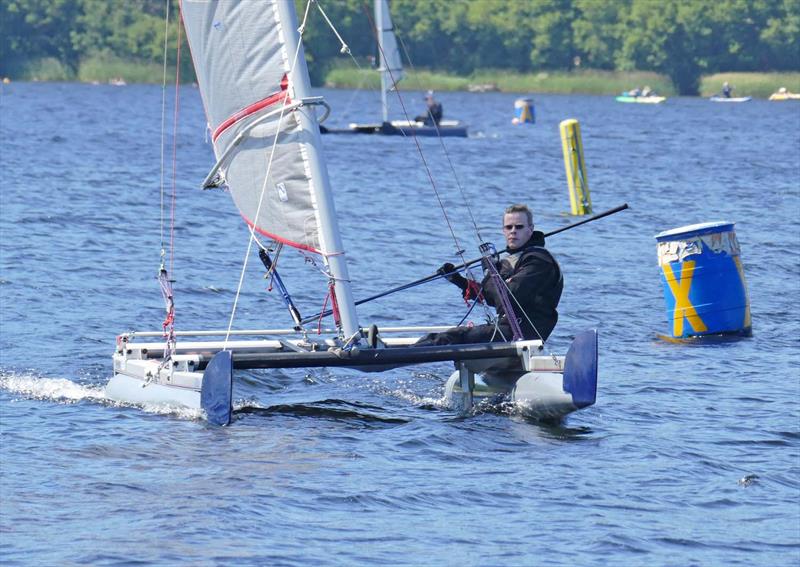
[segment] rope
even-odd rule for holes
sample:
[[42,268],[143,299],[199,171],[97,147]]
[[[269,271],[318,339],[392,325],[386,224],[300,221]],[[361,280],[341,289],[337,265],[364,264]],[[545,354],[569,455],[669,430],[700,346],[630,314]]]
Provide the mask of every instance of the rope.
[[160,255],[161,267],[163,270],[166,253],[164,247],[164,227],[165,221],[164,217],[165,175],[166,103],[166,89],[167,73],[169,28],[170,0],[166,0],[165,27],[162,86],[161,101],[161,129],[160,152]]
[[[437,122],[432,120],[437,132],[437,136],[451,170],[453,177],[458,188],[474,229],[479,242],[483,242],[483,239],[462,185],[459,179],[454,165],[444,141],[444,137],[440,135],[439,126]],[[411,69],[414,73],[416,78],[416,71],[413,62],[402,38],[398,36],[398,39]],[[417,84],[419,90],[422,90],[422,86],[417,77]]]
[[180,80],[181,47],[182,37],[182,26],[178,25],[176,63],[175,88],[175,101],[174,106],[173,129],[172,176],[172,191],[170,221],[170,265],[169,272],[173,274],[174,260],[174,249],[175,217],[177,186],[177,136],[179,112]]
[[[440,208],[456,247],[456,255],[462,259],[462,263],[466,263],[464,255],[464,250],[461,246],[452,225],[437,187],[431,171],[417,136],[410,136],[413,140]],[[375,35],[376,41],[380,52],[380,56],[386,67],[393,86],[393,90],[396,94],[402,110],[403,114],[408,122],[410,122],[409,114],[406,108],[402,95],[397,87],[397,83],[391,70],[384,52],[377,35],[377,29],[374,21],[365,6],[365,11]],[[437,134],[439,134],[438,126],[437,128]]]

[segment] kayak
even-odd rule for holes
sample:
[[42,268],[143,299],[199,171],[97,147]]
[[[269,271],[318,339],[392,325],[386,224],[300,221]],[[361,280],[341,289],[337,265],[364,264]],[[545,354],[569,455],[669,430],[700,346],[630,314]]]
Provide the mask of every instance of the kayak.
[[753,98],[749,96],[743,97],[729,97],[713,96],[708,99],[712,102],[722,102],[737,103],[750,101]]
[[656,104],[666,101],[666,97],[660,96],[637,96],[621,95],[616,97],[616,102],[631,103]]
[[796,93],[775,93],[770,96],[768,100],[773,101],[800,100],[800,94]]

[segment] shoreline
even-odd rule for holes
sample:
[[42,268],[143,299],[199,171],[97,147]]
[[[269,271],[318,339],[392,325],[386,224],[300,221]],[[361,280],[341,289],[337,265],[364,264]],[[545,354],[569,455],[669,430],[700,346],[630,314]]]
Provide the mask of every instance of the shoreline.
[[[424,69],[406,70],[406,77],[398,88],[403,91],[494,92],[521,94],[588,94],[612,96],[634,88],[648,86],[660,95],[668,97],[678,96],[677,90],[667,76],[647,71],[612,71],[585,69],[570,72],[558,71],[544,71],[526,74],[494,69],[479,70],[465,77]],[[16,82],[71,82],[91,84],[162,84],[163,68],[156,66],[121,60],[112,61],[95,59],[84,62],[74,74],[66,72],[55,60],[42,60],[28,67],[16,77],[1,77],[5,84]],[[725,80],[735,87],[735,95],[767,98],[783,86],[790,92],[800,92],[800,72],[728,72],[701,76],[697,97],[707,97],[719,93]],[[315,87],[379,90],[380,86],[379,74],[372,69],[339,67],[328,70],[322,81],[316,81]],[[184,74],[186,84],[194,83],[194,78]],[[166,76],[174,77],[174,69]]]

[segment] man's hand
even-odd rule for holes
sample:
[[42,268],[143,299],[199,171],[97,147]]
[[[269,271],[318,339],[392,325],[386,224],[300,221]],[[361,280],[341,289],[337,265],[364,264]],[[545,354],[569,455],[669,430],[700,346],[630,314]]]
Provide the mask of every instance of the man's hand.
[[467,283],[467,279],[457,272],[455,266],[450,262],[444,264],[437,270],[437,274],[444,276],[448,281],[463,290],[466,288]]
[[443,276],[452,283],[454,279],[458,274],[455,270],[454,264],[447,262],[442,265],[437,271],[437,274]]

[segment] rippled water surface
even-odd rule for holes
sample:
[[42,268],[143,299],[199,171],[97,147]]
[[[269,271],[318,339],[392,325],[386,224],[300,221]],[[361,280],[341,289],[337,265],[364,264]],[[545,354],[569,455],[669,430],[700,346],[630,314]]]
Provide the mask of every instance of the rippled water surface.
[[[0,218],[2,327],[0,331],[0,559],[4,565],[235,565],[797,565],[800,560],[800,319],[800,104],[759,102],[720,106],[701,99],[672,99],[660,106],[616,104],[612,97],[537,96],[537,125],[512,127],[514,94],[442,93],[446,115],[469,121],[469,139],[420,140],[420,147],[454,232],[470,258],[479,255],[471,213],[483,238],[498,243],[501,210],[512,201],[530,203],[539,229],[552,230],[571,222],[557,124],[566,117],[580,120],[595,210],[628,202],[633,210],[554,236],[547,245],[561,261],[567,283],[550,349],[562,353],[574,333],[595,326],[601,335],[598,403],[557,425],[538,424],[496,407],[461,416],[441,404],[448,364],[365,375],[340,371],[273,371],[242,374],[235,383],[235,421],[229,428],[210,427],[191,412],[159,407],[119,406],[103,397],[116,333],[160,328],[164,308],[156,280],[162,236],[160,209],[161,88],[23,83],[4,86],[0,98],[0,144],[3,180]],[[430,274],[457,249],[415,144],[410,138],[324,137],[325,149],[357,299]],[[198,91],[187,86],[180,95],[176,152],[177,184],[174,270],[178,329],[224,328],[228,323],[249,236],[227,193],[197,189],[212,163]],[[752,304],[753,338],[705,345],[672,345],[655,338],[667,328],[653,236],[664,229],[713,220],[735,220]],[[364,324],[454,324],[465,310],[453,287],[440,281],[364,305],[359,314]],[[268,292],[258,265],[248,264],[235,327],[290,327],[278,292]],[[296,253],[285,252],[280,267],[304,315],[320,310],[326,294],[322,277]],[[375,94],[326,90],[334,127],[379,116]],[[172,136],[165,145],[167,185],[171,185]],[[404,95],[412,114],[423,105],[417,93]],[[163,120],[172,131],[171,103]]]

